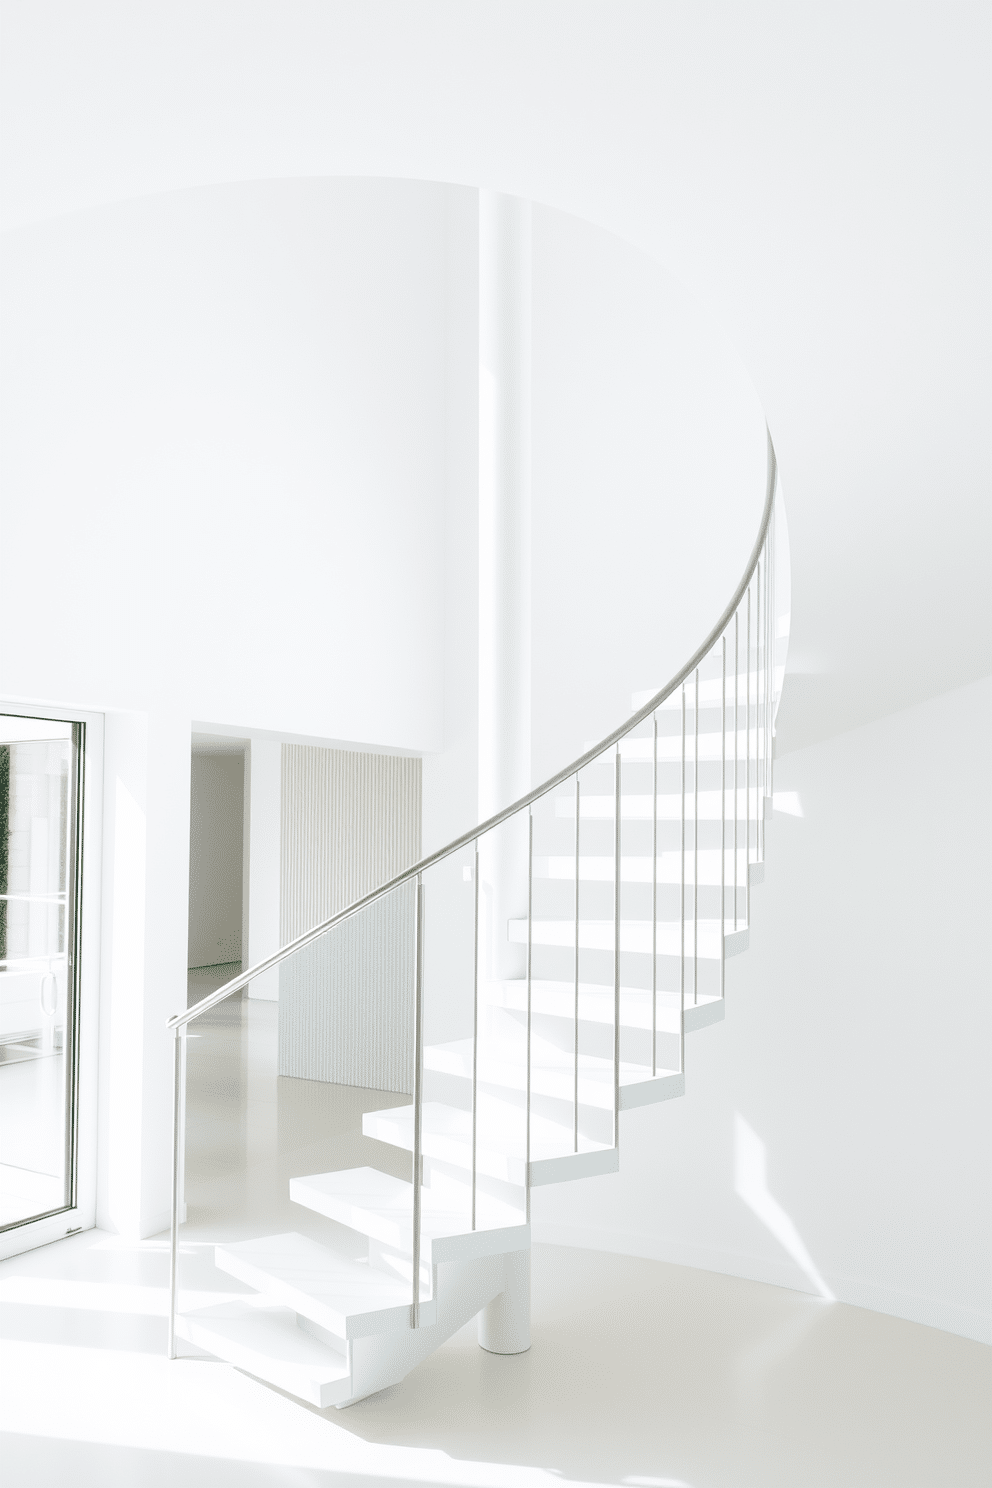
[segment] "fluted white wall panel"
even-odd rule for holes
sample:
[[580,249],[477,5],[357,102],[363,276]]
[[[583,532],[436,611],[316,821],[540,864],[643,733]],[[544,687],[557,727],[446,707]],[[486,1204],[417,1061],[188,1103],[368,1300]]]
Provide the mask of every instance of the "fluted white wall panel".
[[[413,888],[406,886],[284,963],[280,976],[279,1074],[394,1091],[410,1090],[413,978]],[[281,936],[283,943],[357,899],[417,859],[421,841],[421,760],[294,745],[285,745],[282,759],[282,871]]]

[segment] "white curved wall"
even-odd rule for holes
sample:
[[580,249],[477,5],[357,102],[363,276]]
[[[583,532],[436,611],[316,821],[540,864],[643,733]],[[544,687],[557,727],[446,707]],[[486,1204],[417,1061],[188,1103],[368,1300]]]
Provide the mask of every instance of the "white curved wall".
[[[647,1256],[763,1280],[940,1327],[988,1343],[992,1293],[987,1241],[992,1218],[985,1152],[992,1111],[985,1066],[992,1033],[985,948],[971,929],[987,919],[988,881],[984,840],[974,829],[991,809],[985,744],[992,729],[992,680],[983,680],[782,757],[775,765],[775,795],[781,806],[767,826],[766,881],[752,889],[750,950],[727,964],[726,1019],[687,1040],[685,1099],[624,1115],[620,1174],[534,1191],[533,1214],[537,1238]],[[941,768],[949,738],[960,749],[952,775]],[[920,785],[936,773],[943,778],[939,792]]]
[[742,574],[761,518],[766,488],[767,450],[764,416],[754,388],[732,345],[689,292],[652,259],[621,238],[565,214],[541,207],[534,213],[533,484],[533,780],[547,777],[628,715],[633,691],[662,686],[696,648],[719,617]]
[[171,710],[215,723],[424,750],[439,743],[442,526],[445,473],[445,274],[448,197],[446,189],[403,182],[257,182],[176,193],[56,219],[9,235],[3,248],[3,465],[5,545],[18,561],[7,564],[2,598],[3,692],[98,707]]

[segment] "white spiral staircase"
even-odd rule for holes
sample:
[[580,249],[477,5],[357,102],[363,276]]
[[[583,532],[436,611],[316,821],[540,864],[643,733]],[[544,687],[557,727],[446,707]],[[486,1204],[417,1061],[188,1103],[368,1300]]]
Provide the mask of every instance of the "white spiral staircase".
[[[513,806],[398,877],[171,1021],[176,1050],[170,1357],[177,1336],[319,1407],[346,1405],[398,1381],[477,1313],[480,1344],[496,1353],[517,1353],[529,1347],[530,1189],[619,1169],[622,1111],[680,1096],[685,1090],[685,1038],[724,1017],[725,960],[747,951],[752,888],[763,876],[766,813],[770,807],[775,713],[781,685],[789,619],[776,608],[775,458],[769,441],[768,486],[761,527],[744,576],[716,628],[665,689],[633,700],[634,714],[614,734]],[[215,1265],[250,1289],[230,1301],[182,1308],[176,1271],[183,1182],[185,1032],[194,1021],[250,981],[406,884],[415,884],[412,1103],[364,1114],[363,1133],[410,1153],[412,1182],[369,1167],[301,1175],[289,1182],[292,1202],[348,1228],[367,1241],[367,1256],[347,1256],[293,1231],[216,1245]],[[473,955],[461,988],[471,1036],[425,1044],[424,914],[430,915],[430,873],[454,857],[475,885]],[[487,925],[486,880],[503,871],[512,848],[523,913],[503,927]],[[522,974],[508,978],[494,973],[493,938],[516,946]]]

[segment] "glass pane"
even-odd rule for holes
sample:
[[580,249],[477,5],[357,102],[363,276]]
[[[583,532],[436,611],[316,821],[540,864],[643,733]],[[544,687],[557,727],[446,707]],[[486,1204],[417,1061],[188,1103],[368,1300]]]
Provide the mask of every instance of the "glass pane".
[[68,722],[0,715],[0,1227],[16,1225],[70,1205],[72,1188],[71,1151],[72,950],[75,865],[74,821],[76,796],[74,726]]

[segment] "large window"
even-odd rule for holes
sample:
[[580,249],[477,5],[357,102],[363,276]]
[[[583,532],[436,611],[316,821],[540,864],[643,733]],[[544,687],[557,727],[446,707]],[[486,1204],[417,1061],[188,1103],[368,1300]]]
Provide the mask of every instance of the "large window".
[[0,713],[0,1230],[8,1230],[77,1208],[78,1172],[79,975],[84,723]]

